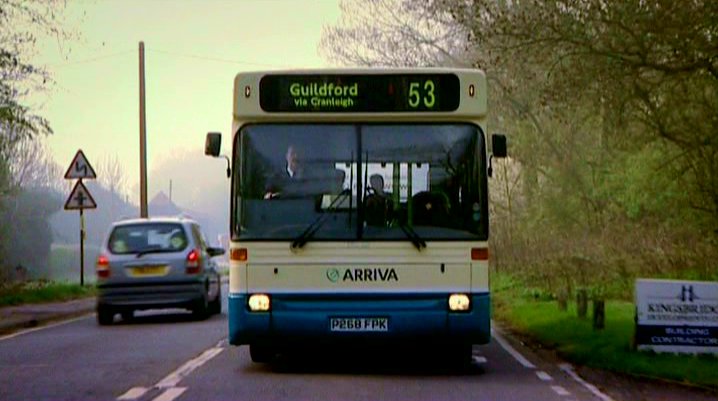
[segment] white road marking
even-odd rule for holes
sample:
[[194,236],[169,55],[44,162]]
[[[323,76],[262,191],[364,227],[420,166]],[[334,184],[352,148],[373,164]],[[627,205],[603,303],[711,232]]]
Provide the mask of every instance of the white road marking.
[[483,364],[487,363],[487,358],[480,356],[475,355],[471,357],[473,358],[472,359],[475,364]]
[[117,400],[135,400],[143,396],[148,390],[147,388],[141,387],[136,387],[129,390],[124,394],[117,398]]
[[611,397],[601,392],[598,388],[582,379],[573,369],[573,367],[569,364],[560,364],[559,367],[568,374],[576,381],[585,387],[593,394],[597,397],[604,401],[614,401]]
[[536,375],[539,376],[537,377],[543,381],[552,381],[553,379],[549,374],[543,371],[536,371]]
[[185,387],[173,387],[168,389],[157,397],[152,400],[154,401],[172,401],[178,397],[188,389]]
[[59,322],[52,324],[44,325],[24,330],[11,334],[0,337],[0,341],[7,340],[15,337],[33,332],[63,325],[71,323],[80,320],[84,319],[95,313],[93,312],[72,319]]
[[214,357],[223,351],[224,348],[220,348],[219,344],[205,351],[199,356],[187,362],[156,384],[155,386],[161,389],[175,387],[182,379]]
[[511,355],[522,365],[526,368],[533,369],[535,368],[535,365],[533,364],[516,350],[501,336],[497,330],[491,329],[492,335],[503,348]]
[[562,396],[568,396],[572,394],[564,388],[560,386],[554,385],[550,387],[559,395]]
[[[214,346],[206,350],[199,356],[190,360],[168,375],[153,386],[140,395],[141,396],[152,389],[166,390],[159,396],[152,401],[171,401],[186,391],[187,387],[175,387],[179,382],[193,371],[201,366],[223,351],[226,340],[223,339]],[[132,388],[122,396],[117,399],[119,401],[139,398],[121,398],[127,396],[134,391],[139,391],[140,387]]]

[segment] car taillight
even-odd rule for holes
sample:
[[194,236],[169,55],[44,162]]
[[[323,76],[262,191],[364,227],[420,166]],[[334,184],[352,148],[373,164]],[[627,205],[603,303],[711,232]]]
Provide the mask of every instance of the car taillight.
[[96,273],[98,278],[109,278],[111,272],[109,264],[109,261],[105,255],[99,255],[96,264]]
[[200,272],[200,254],[198,250],[194,249],[189,252],[187,256],[186,271],[189,274],[196,274]]

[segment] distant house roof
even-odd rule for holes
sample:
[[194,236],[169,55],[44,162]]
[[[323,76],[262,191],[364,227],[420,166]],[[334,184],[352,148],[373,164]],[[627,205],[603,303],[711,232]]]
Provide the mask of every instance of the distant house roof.
[[175,216],[181,214],[182,210],[174,204],[164,192],[160,191],[148,204],[148,211],[150,216]]

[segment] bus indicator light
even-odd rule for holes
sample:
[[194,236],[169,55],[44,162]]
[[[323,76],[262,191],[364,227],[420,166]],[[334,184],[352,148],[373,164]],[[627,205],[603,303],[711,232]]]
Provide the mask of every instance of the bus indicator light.
[[475,95],[475,87],[472,83],[470,86],[469,84],[469,95],[470,97],[474,97]]
[[246,262],[248,259],[248,253],[247,248],[233,248],[232,250],[231,248],[230,256],[231,260],[235,261]]
[[489,258],[489,253],[488,248],[472,248],[471,251],[471,259],[474,260],[488,260]]
[[246,98],[249,98],[251,94],[251,87],[248,85],[246,85],[244,90],[244,94]]

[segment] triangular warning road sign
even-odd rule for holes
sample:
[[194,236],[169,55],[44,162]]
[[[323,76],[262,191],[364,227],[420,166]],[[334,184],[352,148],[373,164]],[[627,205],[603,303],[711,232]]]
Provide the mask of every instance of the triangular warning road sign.
[[96,174],[94,170],[85,156],[81,148],[76,154],[73,159],[64,177],[66,179],[96,179]]
[[84,185],[81,180],[78,180],[73,189],[65,204],[64,208],[68,210],[93,209],[97,207],[97,205],[87,188]]

